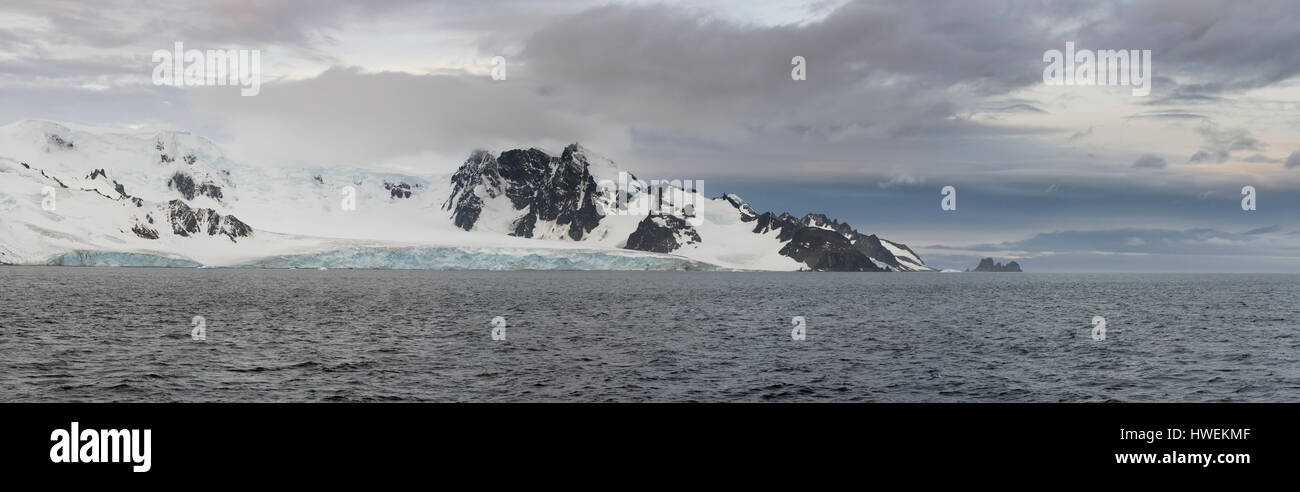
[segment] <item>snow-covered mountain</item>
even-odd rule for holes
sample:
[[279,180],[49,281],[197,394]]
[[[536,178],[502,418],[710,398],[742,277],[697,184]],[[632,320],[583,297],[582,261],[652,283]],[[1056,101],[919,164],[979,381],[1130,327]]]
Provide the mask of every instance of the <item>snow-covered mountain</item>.
[[0,127],[0,263],[16,264],[404,268],[722,269],[872,271],[932,271],[908,246],[865,234],[826,216],[759,213],[733,193],[710,199],[692,185],[640,180],[605,158],[573,143],[557,155],[538,149],[475,152],[451,175],[420,175],[359,169],[254,167],[232,161],[211,141],[183,132],[144,132],[29,120]]

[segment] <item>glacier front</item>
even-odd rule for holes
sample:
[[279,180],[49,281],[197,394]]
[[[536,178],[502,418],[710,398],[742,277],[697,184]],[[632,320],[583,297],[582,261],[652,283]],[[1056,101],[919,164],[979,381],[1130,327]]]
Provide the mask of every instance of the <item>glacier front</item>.
[[427,247],[405,247],[401,248],[352,248],[309,254],[273,256],[237,266],[257,268],[337,268],[459,270],[677,270],[718,270],[716,266],[679,257],[612,251],[561,249],[537,249],[515,248],[506,249]]

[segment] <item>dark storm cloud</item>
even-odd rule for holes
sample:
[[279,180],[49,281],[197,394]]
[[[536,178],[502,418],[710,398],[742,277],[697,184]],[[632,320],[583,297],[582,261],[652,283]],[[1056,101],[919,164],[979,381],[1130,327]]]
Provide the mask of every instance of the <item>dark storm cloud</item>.
[[1137,159],[1131,166],[1135,168],[1162,169],[1166,167],[1167,162],[1164,158],[1151,154],[1144,154]]
[[350,2],[339,0],[282,0],[271,2],[244,0],[166,1],[103,0],[94,2],[70,0],[49,0],[40,2],[14,2],[4,7],[6,11],[44,19],[49,27],[34,26],[16,31],[24,35],[40,35],[43,41],[49,43],[103,47],[130,46],[149,41],[170,44],[172,40],[187,40],[195,42],[255,45],[260,44],[287,44],[309,47],[325,39],[324,34],[341,28],[345,16],[376,16],[412,5],[412,1]]
[[[845,5],[821,22],[795,27],[756,28],[701,21],[682,11],[665,7],[640,8],[613,6],[590,10],[547,26],[529,41],[524,54],[542,79],[570,81],[578,94],[603,96],[579,105],[607,110],[615,98],[613,110],[665,117],[687,112],[708,122],[720,115],[759,119],[797,119],[802,113],[814,113],[819,124],[840,125],[864,115],[883,114],[906,120],[944,118],[969,110],[969,97],[994,96],[1041,82],[1043,50],[1060,48],[1065,41],[1079,41],[1080,47],[1150,49],[1157,53],[1162,80],[1175,83],[1169,100],[1212,102],[1222,93],[1264,86],[1294,76],[1300,68],[1300,31],[1294,29],[1300,13],[1283,2],[1081,2],[976,4],[969,2],[867,2]],[[804,85],[790,84],[786,77],[793,54],[807,57],[810,77]],[[1137,115],[1143,118],[1205,118],[1199,111],[1163,111]],[[1059,29],[1083,21],[1074,32]],[[900,82],[892,85],[866,83],[887,80]],[[948,106],[940,115],[926,109]],[[1021,18],[1036,18],[1039,22],[1013,22]]]
[[[512,89],[489,92],[456,80],[463,75],[437,73],[426,83],[399,84],[394,76],[356,71],[351,86],[355,89],[338,97],[368,98],[380,92],[395,99],[429,100],[424,85],[466,89],[437,95],[455,101],[439,105],[467,113],[439,112],[440,119],[479,118],[501,93],[534,112],[523,118],[501,119],[492,127],[477,127],[479,140],[525,139],[537,136],[536,121],[583,122],[559,125],[568,129],[600,127],[598,134],[570,134],[569,141],[607,138],[621,132],[622,143],[657,134],[668,141],[709,142],[717,151],[706,155],[699,146],[682,151],[720,165],[774,170],[789,166],[788,158],[842,167],[856,163],[883,172],[883,167],[951,165],[948,154],[962,156],[976,170],[996,161],[1045,160],[1052,147],[1034,140],[1043,135],[1067,131],[1049,124],[997,125],[998,114],[1023,118],[1049,117],[1053,111],[1013,93],[1041,85],[1044,49],[1061,49],[1065,41],[1077,41],[1081,48],[1152,49],[1158,61],[1158,82],[1172,86],[1154,95],[1176,100],[1212,101],[1221,94],[1260,86],[1295,73],[1296,10],[1282,2],[853,2],[831,10],[822,20],[774,26],[730,22],[695,8],[668,5],[611,5],[582,9],[582,3],[354,2],[25,2],[15,10],[49,21],[23,33],[42,38],[45,45],[141,46],[140,55],[177,40],[221,45],[272,45],[329,61],[334,55],[329,49],[353,22],[408,22],[436,29],[471,29],[484,57],[506,52],[509,46],[521,46],[509,59]],[[260,95],[258,104],[276,108],[275,113],[250,108],[264,125],[251,125],[244,116],[209,107],[238,134],[240,127],[267,126],[269,118],[308,132],[318,125],[325,131],[356,120],[345,112],[320,112],[317,101],[294,98],[286,90]],[[70,60],[45,76],[75,77],[78,64],[90,76],[119,73],[118,62],[92,57]],[[366,121],[378,133],[403,134],[415,120],[402,111],[376,115]],[[1135,115],[1134,118],[1206,119],[1202,111],[1162,110]],[[31,57],[0,67],[0,77],[26,77],[35,66]],[[807,81],[789,80],[793,55],[807,59]],[[437,135],[467,136],[468,130],[444,130],[435,122],[429,144],[458,140]],[[729,153],[744,151],[760,156],[729,163]],[[391,154],[412,149],[403,144],[369,152]],[[337,69],[321,76],[324,87],[341,76]],[[197,105],[222,100],[196,91]],[[341,149],[336,155],[361,155],[365,149]],[[664,162],[667,166],[698,166],[697,163]],[[296,88],[312,88],[310,83],[291,83]]]
[[1286,159],[1285,164],[1286,168],[1300,167],[1300,151],[1295,151]]
[[[407,84],[392,75],[351,71],[350,90],[335,97],[368,100],[379,96],[412,101],[411,105],[371,117],[360,134],[406,134],[414,125],[425,128],[426,137],[377,148],[364,139],[329,139],[335,149],[355,141],[358,147],[319,152],[322,156],[385,156],[439,143],[462,147],[466,141],[536,138],[544,121],[556,122],[546,136],[559,138],[560,129],[573,132],[566,137],[606,149],[625,146],[647,153],[622,157],[637,163],[696,170],[704,160],[716,171],[797,174],[816,168],[824,172],[889,165],[883,161],[940,161],[947,152],[975,161],[1000,159],[999,149],[1050,155],[1051,150],[1027,139],[1064,130],[1045,125],[989,124],[969,118],[969,113],[989,106],[983,98],[1040,81],[1041,33],[1025,36],[992,27],[1006,15],[1051,15],[1044,6],[1016,6],[1000,12],[958,2],[941,12],[919,15],[909,3],[846,5],[822,21],[802,25],[770,27],[730,23],[686,9],[663,6],[605,6],[539,23],[520,54],[508,58],[509,80],[493,88],[489,78],[431,74],[424,82]],[[296,132],[334,134],[357,119],[345,112],[316,109],[319,100],[296,97],[267,85],[256,101],[220,100],[214,108],[244,108],[230,116],[232,127],[253,127],[247,120],[285,120],[281,126]],[[995,112],[1046,114],[1032,102],[1003,97]],[[807,81],[791,81],[791,58],[805,56],[809,73]],[[457,118],[481,119],[488,110],[501,115],[491,126],[457,125]],[[513,32],[484,32],[483,45],[503,45]],[[422,101],[444,108],[435,114],[414,116],[404,109],[422,107]],[[657,143],[696,142],[685,148],[646,148],[648,135]],[[292,82],[293,89],[310,92],[329,81]],[[938,148],[936,142],[967,148]],[[337,70],[321,77],[341,78]],[[424,87],[456,88],[430,92]]]
[[[739,122],[763,122],[762,128],[799,126],[829,136],[837,126],[871,127],[885,134],[902,127],[953,129],[933,124],[958,114],[975,97],[1001,94],[1039,81],[1044,32],[1023,24],[1019,28],[993,29],[1008,15],[1047,14],[1043,9],[1028,5],[996,10],[960,1],[935,10],[909,3],[855,3],[842,7],[821,22],[800,26],[754,27],[701,19],[687,11],[661,6],[638,7],[610,6],[593,9],[548,25],[529,40],[522,55],[535,78],[563,89],[554,93],[573,109],[611,114],[639,125],[660,125],[731,137]],[[789,76],[794,55],[806,58],[808,79],[795,83]]]
[[1202,135],[1205,140],[1205,146],[1226,151],[1261,151],[1265,149],[1266,145],[1251,135],[1249,130],[1242,128],[1221,129],[1213,123],[1207,122],[1197,128],[1197,132]]
[[1182,94],[1199,93],[1204,96],[1267,86],[1300,74],[1300,31],[1294,27],[1300,20],[1300,11],[1293,3],[1284,1],[1161,0],[1138,2],[1098,2],[1095,11],[1107,14],[1094,17],[1079,30],[1080,44],[1131,49],[1151,49],[1161,76],[1175,79]]
[[1271,158],[1267,156],[1260,154],[1256,154],[1242,159],[1243,162],[1256,163],[1279,163],[1283,162],[1282,159],[1275,158]]
[[1230,155],[1225,151],[1216,151],[1212,156],[1210,152],[1202,150],[1193,154],[1188,161],[1190,163],[1203,163],[1212,161],[1218,163],[1222,163],[1226,162]]
[[1215,163],[1222,164],[1229,160],[1233,152],[1248,151],[1256,153],[1250,158],[1257,160],[1248,162],[1259,162],[1258,158],[1262,157],[1259,153],[1267,148],[1267,144],[1254,137],[1249,130],[1242,128],[1221,129],[1210,120],[1205,120],[1196,130],[1202,137],[1201,148],[1189,158],[1188,163]]
[[[524,0],[500,0],[489,2],[397,0],[358,2],[343,0],[204,0],[200,1],[112,0],[89,2],[70,0],[52,0],[39,2],[6,2],[2,12],[38,20],[0,31],[0,52],[14,57],[0,68],[0,75],[23,76],[30,72],[29,68],[49,65],[45,73],[34,75],[46,80],[63,76],[80,75],[81,80],[68,81],[71,86],[106,74],[143,74],[147,81],[150,56],[154,50],[171,48],[175,42],[184,42],[188,48],[208,49],[257,48],[270,55],[337,64],[335,49],[339,35],[356,26],[396,21],[431,32],[458,30],[489,32],[507,25],[521,26],[536,20],[537,15],[580,10],[578,6],[548,6]],[[80,51],[113,49],[116,54],[106,57],[101,54],[68,56],[66,50]],[[518,29],[512,41],[530,30]]]
[[1018,103],[999,108],[995,111],[1010,113],[1017,112],[1048,113],[1047,111],[1027,103]]
[[1022,240],[953,248],[945,246],[929,246],[933,249],[960,249],[990,251],[1017,251],[1032,254],[1079,252],[1090,252],[1197,255],[1249,256],[1254,255],[1294,255],[1300,252],[1300,244],[1278,233],[1281,226],[1274,225],[1241,232],[1228,232],[1207,228],[1181,230],[1133,228],[1098,230],[1072,230],[1037,234]]
[[1200,104],[1214,104],[1224,101],[1223,97],[1194,93],[1188,93],[1175,89],[1175,94],[1166,96],[1153,98],[1147,101],[1142,102],[1142,104],[1154,106],[1177,105]]
[[1270,233],[1279,232],[1282,228],[1278,225],[1269,226],[1253,229],[1242,233],[1245,235],[1249,235],[1266,234]]
[[1132,119],[1157,119],[1180,120],[1201,120],[1208,119],[1206,115],[1176,110],[1165,110],[1163,111],[1152,111],[1131,115],[1127,118]]
[[1068,140],[1070,142],[1075,142],[1086,138],[1092,135],[1095,127],[1091,126],[1086,130],[1076,132],[1071,135]]

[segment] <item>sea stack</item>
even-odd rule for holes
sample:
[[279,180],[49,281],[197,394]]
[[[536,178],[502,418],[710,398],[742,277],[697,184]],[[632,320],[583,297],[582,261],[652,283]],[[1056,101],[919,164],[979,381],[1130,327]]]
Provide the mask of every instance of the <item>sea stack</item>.
[[1022,272],[1020,265],[1014,261],[1010,261],[1004,265],[1001,262],[995,263],[992,258],[983,258],[975,269],[970,271],[977,272]]

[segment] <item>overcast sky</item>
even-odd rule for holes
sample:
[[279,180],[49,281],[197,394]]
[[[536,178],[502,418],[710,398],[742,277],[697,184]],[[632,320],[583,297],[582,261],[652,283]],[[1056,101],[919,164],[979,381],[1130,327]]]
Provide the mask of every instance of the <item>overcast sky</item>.
[[[213,139],[239,160],[256,165],[395,167],[426,173],[454,168],[475,148],[560,147],[575,140],[644,177],[705,180],[705,193],[737,192],[761,210],[827,213],[866,231],[910,244],[935,266],[968,269],[981,256],[1018,259],[1028,270],[1300,271],[1300,5],[1293,1],[1012,2],[735,0],[714,2],[476,1],[415,2],[279,1],[2,1],[0,9],[0,123],[35,118],[135,128],[189,130]],[[237,88],[154,86],[152,52],[171,49],[176,41],[194,49],[257,49],[263,54],[261,94],[243,98]],[[1043,80],[1045,50],[1065,50],[1066,41],[1081,49],[1152,50],[1151,95],[1135,97],[1129,87],[1046,85]],[[941,211],[939,190],[949,184],[958,189],[957,211]],[[1256,187],[1258,210],[1241,210],[1241,188]],[[506,57],[507,79],[491,80],[491,58]],[[807,81],[791,80],[793,56],[806,58]]]

